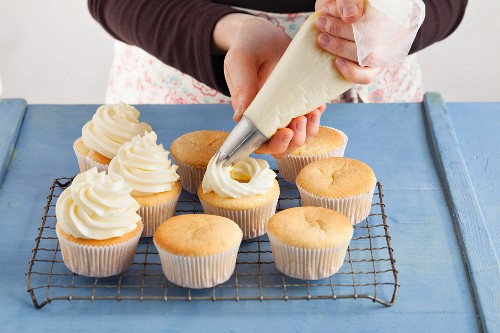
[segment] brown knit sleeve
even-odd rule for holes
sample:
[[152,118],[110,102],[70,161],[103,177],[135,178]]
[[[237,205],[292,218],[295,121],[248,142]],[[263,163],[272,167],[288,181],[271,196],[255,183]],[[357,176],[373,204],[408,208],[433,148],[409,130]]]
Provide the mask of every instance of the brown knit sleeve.
[[417,52],[434,43],[442,40],[449,36],[459,25],[464,15],[467,4],[467,0],[423,0],[426,6],[426,16],[422,26],[419,31],[412,45],[410,52],[411,53]]
[[88,0],[88,6],[91,14],[102,26],[109,33],[115,38],[128,44],[138,46],[163,62],[228,95],[229,93],[223,74],[223,56],[211,55],[213,29],[217,21],[222,17],[231,13],[242,12],[229,6],[218,4],[205,0]]

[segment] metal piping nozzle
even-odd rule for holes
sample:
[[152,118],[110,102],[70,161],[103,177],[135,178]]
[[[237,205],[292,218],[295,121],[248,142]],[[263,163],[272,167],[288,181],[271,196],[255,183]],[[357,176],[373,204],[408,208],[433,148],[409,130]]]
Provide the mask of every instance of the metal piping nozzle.
[[229,166],[248,156],[256,149],[269,140],[269,139],[260,132],[250,119],[243,116],[240,121],[231,132],[228,137],[224,142],[218,152],[217,163],[224,163],[223,166]]

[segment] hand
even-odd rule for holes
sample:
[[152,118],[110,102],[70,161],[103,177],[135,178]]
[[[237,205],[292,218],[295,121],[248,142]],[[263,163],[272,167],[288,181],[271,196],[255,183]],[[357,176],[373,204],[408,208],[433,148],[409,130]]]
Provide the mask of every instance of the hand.
[[318,39],[320,47],[338,57],[335,61],[335,64],[343,76],[350,81],[359,84],[368,84],[372,82],[378,74],[380,74],[384,68],[378,67],[361,67],[357,61],[357,48],[354,39],[352,25],[362,17],[364,8],[364,0],[317,0],[315,4],[316,11],[321,10],[324,14],[317,19],[316,24],[317,28],[322,32]]
[[[217,24],[214,30],[214,43],[218,50],[227,51],[224,64],[224,74],[230,91],[232,104],[235,111],[234,117],[235,121],[239,121],[244,112],[269,76],[290,43],[291,39],[286,33],[265,19],[243,14],[229,14],[221,19]],[[319,129],[320,117],[326,106],[322,106],[307,115],[293,119],[287,128],[281,129],[264,145],[255,152],[273,154],[276,158],[280,158],[303,145],[307,137],[315,136]]]

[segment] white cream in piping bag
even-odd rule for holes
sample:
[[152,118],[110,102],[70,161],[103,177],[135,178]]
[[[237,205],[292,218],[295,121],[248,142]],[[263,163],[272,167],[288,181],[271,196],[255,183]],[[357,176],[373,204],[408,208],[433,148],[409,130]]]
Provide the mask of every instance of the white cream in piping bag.
[[217,155],[215,155],[209,162],[202,184],[203,193],[215,192],[219,196],[223,198],[240,198],[267,193],[274,185],[274,180],[276,175],[269,167],[268,163],[264,160],[247,157],[237,163],[233,166],[223,167],[223,163],[216,163]]
[[156,144],[157,138],[156,132],[152,131],[141,136],[137,136],[119,148],[117,155],[110,161],[108,173],[113,174],[117,174],[123,177],[127,185],[132,188],[132,195],[137,196],[146,196],[162,192],[170,191],[174,185],[179,180],[179,176],[176,172],[177,166],[171,164],[169,158],[169,152],[164,149],[162,144]]
[[318,44],[318,37],[320,33],[315,26],[316,20],[322,13],[315,13],[309,17],[299,30],[284,54],[255,98],[244,113],[262,133],[269,138],[279,129],[287,126],[293,118],[303,115],[330,101],[355,85],[345,79],[335,66],[336,57],[320,48]]
[[65,189],[58,199],[56,205],[57,224],[67,233],[77,238],[101,240],[116,237],[120,237],[136,229],[136,223],[142,219],[137,213],[140,205],[130,195],[131,190],[125,183],[122,177],[117,175],[108,175],[104,172],[98,173],[95,167],[88,171],[77,175],[69,188]]

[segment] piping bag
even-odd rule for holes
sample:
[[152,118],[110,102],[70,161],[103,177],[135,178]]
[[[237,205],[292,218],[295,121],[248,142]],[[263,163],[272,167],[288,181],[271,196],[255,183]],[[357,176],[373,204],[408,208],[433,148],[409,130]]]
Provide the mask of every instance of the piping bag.
[[[240,121],[231,132],[217,153],[217,163],[229,166],[246,157],[272,137],[278,129],[285,128],[293,118],[303,115],[332,100],[352,87],[354,83],[346,80],[335,66],[336,56],[320,48],[317,41],[320,33],[315,26],[316,19],[323,14],[317,11],[309,17],[301,27],[265,83],[244,113]],[[425,6],[422,0],[366,0],[364,16],[352,26],[357,46],[357,54],[360,65],[365,65],[386,67],[406,56],[419,28],[423,22],[425,15]]]

